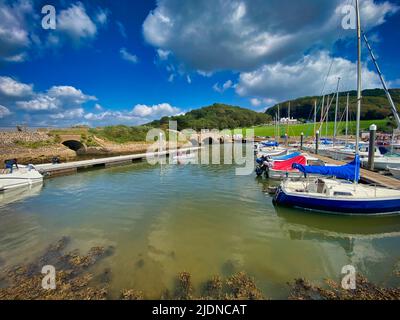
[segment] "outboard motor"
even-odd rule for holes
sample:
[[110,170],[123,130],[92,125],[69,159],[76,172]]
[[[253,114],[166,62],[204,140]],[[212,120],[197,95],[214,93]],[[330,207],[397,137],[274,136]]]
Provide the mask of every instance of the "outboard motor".
[[271,158],[268,156],[263,156],[261,157],[256,159],[257,164],[258,164],[255,170],[257,176],[261,176],[265,171],[265,173],[267,172],[267,168],[271,165]]
[[263,176],[261,175],[265,172],[265,168],[262,166],[257,166],[255,170],[256,174],[258,177]]

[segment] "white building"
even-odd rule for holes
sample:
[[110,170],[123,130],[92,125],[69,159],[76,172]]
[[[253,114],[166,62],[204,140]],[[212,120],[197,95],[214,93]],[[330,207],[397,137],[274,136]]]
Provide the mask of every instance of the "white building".
[[280,121],[281,124],[288,124],[289,122],[289,125],[299,124],[300,123],[297,119],[291,118],[281,118]]

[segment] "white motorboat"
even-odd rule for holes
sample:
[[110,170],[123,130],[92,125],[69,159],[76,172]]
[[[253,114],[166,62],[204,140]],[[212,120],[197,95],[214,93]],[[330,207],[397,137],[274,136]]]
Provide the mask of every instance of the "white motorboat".
[[175,160],[186,160],[193,159],[197,156],[196,155],[195,153],[190,153],[186,154],[187,153],[179,155],[173,156],[174,161]]
[[[400,169],[400,157],[380,156],[382,157],[378,157],[374,158],[374,169],[379,170],[389,170],[389,168],[396,169]],[[361,162],[363,167],[367,167],[368,165],[368,158],[363,158],[365,159],[361,159]]]
[[193,163],[195,160],[196,162],[197,153],[195,152],[190,152],[188,153],[178,153],[178,154],[173,156],[172,159],[174,163],[182,164],[186,164]]
[[[328,154],[328,156],[335,160],[344,161],[354,159],[355,154],[356,154],[354,145],[348,145],[347,147],[327,150]],[[369,151],[369,145],[366,143],[360,143],[359,145],[359,149],[358,153],[361,159],[368,159]],[[378,147],[375,147],[375,157],[378,158],[383,156]]]
[[0,192],[22,187],[29,186],[34,184],[43,182],[43,176],[31,165],[26,166],[18,165],[18,169],[14,168],[11,174],[7,169],[3,170],[3,173],[0,173]]
[[289,150],[284,148],[278,147],[272,147],[270,148],[262,148],[258,150],[257,154],[256,154],[258,158],[262,156],[271,157],[281,156],[289,154]]

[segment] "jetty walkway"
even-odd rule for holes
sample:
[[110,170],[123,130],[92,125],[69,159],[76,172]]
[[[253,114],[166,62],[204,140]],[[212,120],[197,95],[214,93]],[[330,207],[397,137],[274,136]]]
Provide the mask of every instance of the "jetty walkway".
[[200,147],[194,147],[190,148],[185,148],[170,150],[159,152],[152,152],[136,154],[118,156],[86,160],[69,162],[57,164],[41,164],[35,165],[35,168],[45,176],[56,176],[69,174],[76,173],[80,169],[84,169],[92,167],[107,167],[130,164],[134,161],[146,159],[148,157],[155,157],[164,156],[178,152],[182,152],[193,151],[201,149]]

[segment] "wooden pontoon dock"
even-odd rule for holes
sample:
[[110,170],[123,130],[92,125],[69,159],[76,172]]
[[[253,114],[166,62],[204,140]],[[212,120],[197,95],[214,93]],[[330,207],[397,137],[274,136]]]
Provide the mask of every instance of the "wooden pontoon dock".
[[55,176],[70,174],[76,173],[79,169],[85,169],[93,167],[109,167],[113,166],[129,164],[133,162],[133,161],[146,159],[148,157],[153,157],[166,156],[178,152],[183,152],[199,150],[201,147],[195,147],[191,148],[186,148],[170,150],[159,152],[152,152],[136,154],[118,156],[86,160],[69,162],[57,164],[41,164],[35,165],[35,168],[44,175],[48,177]]

